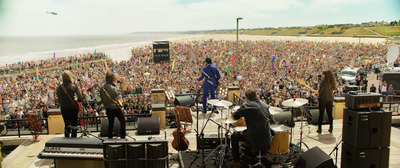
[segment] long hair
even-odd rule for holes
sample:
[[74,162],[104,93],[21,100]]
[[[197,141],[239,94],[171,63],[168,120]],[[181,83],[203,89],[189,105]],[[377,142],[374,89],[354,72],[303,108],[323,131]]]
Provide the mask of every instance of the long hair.
[[71,71],[67,70],[65,70],[62,75],[63,82],[71,82],[72,84],[73,80],[73,75]]
[[336,88],[336,82],[335,78],[330,70],[326,70],[328,71],[323,71],[323,73],[325,76],[325,80],[326,80],[328,84],[330,89],[333,90],[337,89]]
[[119,78],[119,76],[117,74],[109,72],[107,72],[106,75],[106,82],[111,83],[116,82]]

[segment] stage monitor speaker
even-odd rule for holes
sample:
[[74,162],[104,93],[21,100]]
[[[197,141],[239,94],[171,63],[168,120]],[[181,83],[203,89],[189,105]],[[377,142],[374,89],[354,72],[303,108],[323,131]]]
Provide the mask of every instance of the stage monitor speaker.
[[342,142],[341,168],[346,168],[385,168],[389,167],[389,148],[385,148],[365,149],[356,149]]
[[349,145],[354,148],[359,149],[366,149],[384,147],[390,147],[391,122],[392,114],[391,112],[380,111],[366,112],[354,111],[346,108],[344,109],[343,128],[343,142]]
[[323,151],[318,147],[317,146],[310,149],[304,153],[298,158],[294,161],[294,164],[296,168],[335,168],[335,166],[331,157],[330,157]]
[[[108,119],[101,119],[100,138],[101,137],[108,137],[108,129],[109,123]],[[114,136],[119,136],[120,134],[120,123],[118,119],[119,118],[114,118],[113,137]]]
[[175,106],[180,105],[178,106],[191,107],[195,105],[195,104],[193,100],[190,96],[179,96],[175,98],[174,103]]
[[276,122],[277,120],[278,124],[282,124],[290,127],[294,127],[295,125],[295,123],[293,119],[290,111],[283,111],[283,112],[275,114],[273,116]]
[[[307,121],[308,123],[314,125],[318,125],[319,115],[319,109],[309,109],[307,115],[306,113]],[[329,121],[328,116],[326,110],[325,110],[323,119],[322,124],[322,125],[329,124]]]
[[160,134],[160,118],[158,117],[139,117],[138,120],[137,134],[140,135],[148,135],[153,134],[151,135],[156,135]]

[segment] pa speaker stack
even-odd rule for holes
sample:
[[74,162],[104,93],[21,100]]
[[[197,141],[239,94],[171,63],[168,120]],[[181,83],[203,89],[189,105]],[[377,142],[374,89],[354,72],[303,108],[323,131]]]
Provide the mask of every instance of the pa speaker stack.
[[389,164],[389,155],[391,124],[391,119],[392,113],[380,109],[382,100],[382,94],[368,93],[353,94],[346,94],[345,98],[346,104],[346,108],[344,108],[343,127],[343,139],[341,161],[341,168],[365,167],[386,168]]

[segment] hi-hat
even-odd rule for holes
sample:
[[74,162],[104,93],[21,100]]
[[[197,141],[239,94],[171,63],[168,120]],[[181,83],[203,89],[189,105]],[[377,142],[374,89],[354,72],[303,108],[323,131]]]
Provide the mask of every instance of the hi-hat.
[[232,105],[234,103],[228,102],[230,101],[215,99],[210,99],[212,100],[208,100],[207,103],[208,103],[215,106],[221,106],[228,107]]
[[282,102],[282,105],[290,107],[298,107],[302,106],[307,103],[308,103],[308,100],[306,99],[300,98],[297,98],[293,99],[289,99]]
[[269,110],[272,115],[277,114],[283,112],[283,110],[281,108],[270,106]]
[[226,119],[222,118],[224,119],[217,119],[216,122],[219,123],[224,124],[225,123],[229,123],[227,124],[232,123],[236,122],[236,121],[230,118]]

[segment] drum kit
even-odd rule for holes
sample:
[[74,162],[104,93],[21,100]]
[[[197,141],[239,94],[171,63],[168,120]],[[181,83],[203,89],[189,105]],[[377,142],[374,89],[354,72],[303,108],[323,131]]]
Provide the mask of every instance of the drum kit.
[[[208,104],[215,106],[222,109],[220,112],[221,116],[213,122],[220,124],[218,135],[226,135],[224,136],[220,136],[220,145],[211,153],[219,152],[220,156],[219,155],[220,161],[219,165],[223,165],[229,149],[229,145],[227,139],[231,129],[234,131],[242,131],[246,129],[246,125],[244,119],[234,120],[231,115],[241,107],[239,106],[230,107],[234,104],[228,101],[217,99],[208,100]],[[271,124],[271,129],[276,133],[272,139],[270,149],[266,152],[277,157],[288,154],[292,149],[290,149],[292,136],[292,130],[287,126],[283,124]],[[294,99],[289,99],[281,103],[284,104],[283,105],[292,109],[292,117],[293,115],[293,109],[298,108],[308,103],[307,99],[298,98]],[[284,111],[280,108],[276,107],[269,107],[270,114],[275,115],[282,113]],[[301,153],[302,135],[302,131],[301,129],[300,137],[300,155]],[[301,113],[301,128],[303,124],[303,113]],[[228,108],[228,113],[224,112],[223,108]],[[207,160],[211,157],[209,156],[204,160]],[[289,140],[289,135],[290,137],[290,143]]]

